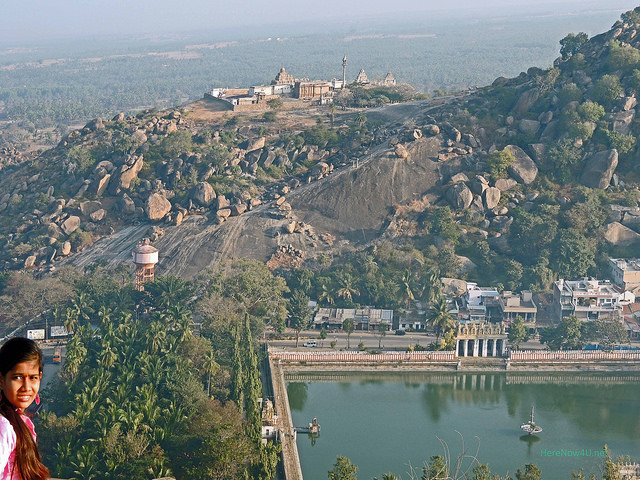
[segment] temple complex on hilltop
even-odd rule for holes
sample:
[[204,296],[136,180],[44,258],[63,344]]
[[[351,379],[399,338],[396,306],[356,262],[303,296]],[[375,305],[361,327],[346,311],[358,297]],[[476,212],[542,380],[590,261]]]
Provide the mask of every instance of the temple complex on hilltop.
[[[279,71],[274,80],[268,85],[259,85],[246,88],[214,88],[204,94],[205,98],[216,102],[222,110],[243,111],[263,111],[269,109],[269,101],[276,98],[286,99],[288,108],[303,108],[312,104],[333,104],[334,96],[347,87],[346,78],[347,57],[345,55],[342,62],[342,79],[322,80],[311,80],[307,78],[296,78],[283,67]],[[396,86],[396,80],[390,71],[383,79],[370,81],[363,67],[352,84],[363,87],[374,86]]]

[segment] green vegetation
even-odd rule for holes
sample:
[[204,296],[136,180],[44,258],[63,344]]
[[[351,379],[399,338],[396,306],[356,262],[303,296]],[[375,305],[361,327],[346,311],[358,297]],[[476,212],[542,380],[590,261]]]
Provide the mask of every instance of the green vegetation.
[[493,180],[507,177],[507,168],[514,164],[515,159],[512,153],[508,150],[494,151],[487,159],[487,168]]

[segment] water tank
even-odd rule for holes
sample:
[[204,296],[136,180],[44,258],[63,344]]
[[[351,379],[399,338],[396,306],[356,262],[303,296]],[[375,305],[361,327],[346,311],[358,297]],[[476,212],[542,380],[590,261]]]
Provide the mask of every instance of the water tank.
[[133,262],[137,265],[153,265],[158,263],[158,249],[148,244],[144,244],[139,246],[134,249],[133,254]]

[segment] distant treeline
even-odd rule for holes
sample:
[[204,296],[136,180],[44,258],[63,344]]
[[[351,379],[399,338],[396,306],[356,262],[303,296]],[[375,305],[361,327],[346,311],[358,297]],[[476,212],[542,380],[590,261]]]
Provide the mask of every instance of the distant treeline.
[[[292,38],[241,40],[235,42],[212,40],[213,36],[195,36],[161,41],[123,40],[106,40],[77,43],[59,43],[47,47],[41,46],[10,52],[7,48],[0,59],[0,118],[30,122],[39,128],[89,119],[144,107],[164,108],[200,98],[205,90],[214,86],[234,87],[269,83],[283,65],[293,76],[314,79],[342,78],[342,55],[348,56],[347,78],[352,81],[361,67],[365,69],[370,79],[381,78],[390,70],[400,82],[408,83],[425,92],[460,90],[471,86],[486,85],[499,76],[514,76],[531,66],[549,67],[558,54],[558,42],[573,26],[566,17],[528,18],[517,19],[483,19],[473,24],[467,21],[413,25],[407,30],[394,25],[336,35],[310,35]],[[576,29],[586,31],[607,29],[616,18],[608,19],[602,13],[571,17]]]

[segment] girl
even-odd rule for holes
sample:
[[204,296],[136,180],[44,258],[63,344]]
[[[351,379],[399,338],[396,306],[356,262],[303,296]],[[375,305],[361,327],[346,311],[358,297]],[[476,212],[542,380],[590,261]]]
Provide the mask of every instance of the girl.
[[37,344],[29,339],[16,337],[9,340],[0,348],[0,388],[1,392],[0,407],[0,480],[43,480],[49,477],[48,469],[42,464],[36,442],[36,436],[32,421],[22,413],[34,400],[39,403],[38,393],[43,369],[43,356]]

